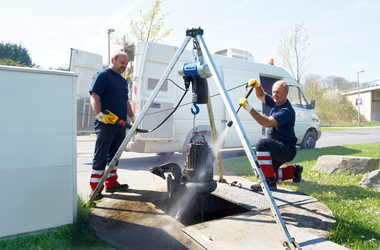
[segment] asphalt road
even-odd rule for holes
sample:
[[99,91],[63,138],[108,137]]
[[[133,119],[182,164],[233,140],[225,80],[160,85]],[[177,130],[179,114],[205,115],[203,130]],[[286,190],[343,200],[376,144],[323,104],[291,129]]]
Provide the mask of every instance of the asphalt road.
[[330,131],[322,132],[321,138],[317,142],[316,147],[319,148],[334,146],[350,144],[360,144],[365,143],[380,142],[380,128],[373,128],[369,129],[365,128],[358,129],[351,129],[339,131]]
[[[124,151],[119,161],[119,179],[120,183],[128,183],[130,186],[148,184],[153,182],[166,181],[150,173],[149,168],[169,162],[175,162],[182,167],[184,165],[185,159],[183,155],[176,153],[170,156],[159,156],[156,154],[143,154]],[[361,129],[323,132],[321,138],[317,142],[316,147],[318,148],[349,144],[356,144],[376,142],[380,142],[380,128],[374,129]],[[89,182],[91,171],[92,160],[95,143],[95,136],[93,135],[77,136],[77,173],[78,193],[84,197],[86,197],[90,191]],[[221,158],[223,159],[235,157],[245,156],[244,150],[242,149],[225,149],[221,151]],[[218,175],[217,169],[213,174]]]

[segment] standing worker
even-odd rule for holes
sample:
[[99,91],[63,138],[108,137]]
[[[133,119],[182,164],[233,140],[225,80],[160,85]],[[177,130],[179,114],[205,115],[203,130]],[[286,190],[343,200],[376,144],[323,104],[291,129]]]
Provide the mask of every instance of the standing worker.
[[[268,128],[267,135],[267,139],[259,139],[256,144],[257,159],[265,177],[270,190],[277,190],[276,182],[292,179],[296,183],[300,182],[303,169],[302,164],[293,164],[280,167],[283,163],[292,161],[296,155],[296,145],[297,139],[294,132],[295,118],[295,112],[287,97],[289,89],[289,85],[284,81],[280,80],[275,83],[272,88],[272,96],[268,95],[257,81],[253,79],[248,84],[254,87],[257,98],[271,108],[269,117],[262,115],[249,105],[247,99],[243,97],[239,101],[239,105],[242,105],[261,126]],[[260,184],[255,184],[250,186],[253,191],[262,191]]]
[[[106,166],[108,166],[125,138],[126,134],[126,129],[122,126],[114,123],[118,118],[126,120],[128,114],[133,124],[135,118],[128,99],[128,86],[127,82],[121,75],[126,69],[128,62],[128,56],[124,52],[118,51],[112,55],[110,67],[102,70],[96,73],[93,78],[90,90],[91,100],[91,104],[96,116],[94,123],[94,129],[97,136],[92,167],[90,182],[91,189],[90,198],[105,172]],[[110,193],[122,191],[128,189],[128,184],[119,184],[117,180],[117,171],[118,161],[105,181],[105,192]],[[101,192],[104,186],[102,186],[96,199],[101,198]]]

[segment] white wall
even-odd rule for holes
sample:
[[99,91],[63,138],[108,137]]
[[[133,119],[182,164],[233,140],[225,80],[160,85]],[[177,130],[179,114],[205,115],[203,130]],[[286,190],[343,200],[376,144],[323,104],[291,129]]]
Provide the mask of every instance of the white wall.
[[380,122],[380,93],[379,91],[375,91],[373,92],[372,107],[372,121],[375,121]]
[[0,106],[2,111],[0,126],[0,160],[0,189],[2,190],[0,212],[0,238],[13,235],[30,232],[72,223],[76,220],[77,212],[76,147],[76,74],[71,72],[41,70],[16,67],[0,66]]
[[[359,96],[361,100],[362,98],[362,104],[360,107],[360,112],[362,116],[363,114],[368,121],[372,121],[372,109],[371,111],[372,105],[372,91],[370,90],[368,91],[362,92],[361,91]],[[347,99],[351,102],[356,109],[358,109],[358,107],[356,105],[356,100],[358,97],[357,91],[356,93],[352,93],[347,95]]]

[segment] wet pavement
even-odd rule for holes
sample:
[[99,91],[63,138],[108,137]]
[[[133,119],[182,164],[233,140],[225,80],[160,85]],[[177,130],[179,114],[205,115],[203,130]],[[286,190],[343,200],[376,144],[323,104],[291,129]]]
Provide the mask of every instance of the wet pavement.
[[[153,154],[138,154],[126,152],[120,157],[118,174],[120,183],[128,183],[130,187],[127,191],[105,195],[103,199],[97,203],[91,214],[91,225],[97,237],[107,242],[110,246],[120,249],[284,249],[283,243],[286,239],[285,235],[273,218],[263,195],[249,190],[250,183],[245,179],[225,171],[223,176],[229,183],[236,181],[242,184],[242,188],[232,187],[228,184],[218,183],[218,187],[211,196],[223,197],[236,206],[244,207],[245,211],[201,223],[186,225],[182,224],[166,213],[167,187],[166,181],[157,176],[152,175],[149,171],[150,167],[160,165],[166,162],[176,162],[183,167],[184,157],[178,153],[164,158]],[[316,199],[282,188],[272,193],[288,231],[302,249],[347,249],[324,239],[335,220],[330,210]],[[78,194],[86,199],[90,191],[88,182],[91,170],[92,152],[81,147],[85,144],[94,142],[94,138],[88,137],[78,138]],[[218,172],[214,169],[214,179],[218,180]],[[239,201],[242,196],[247,198]]]

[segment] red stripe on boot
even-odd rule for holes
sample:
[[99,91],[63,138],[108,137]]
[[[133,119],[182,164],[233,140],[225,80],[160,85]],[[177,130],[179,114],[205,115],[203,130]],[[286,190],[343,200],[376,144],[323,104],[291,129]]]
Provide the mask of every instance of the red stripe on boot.
[[260,160],[272,160],[271,156],[257,156],[257,159]]
[[292,164],[291,164],[289,165],[288,165],[281,167],[282,173],[282,181],[289,180],[289,179],[293,179],[294,177],[294,168]]
[[[92,170],[91,176],[90,179],[90,186],[92,191],[95,190],[104,174],[104,170]],[[103,184],[100,190],[101,192],[105,186]]]
[[109,175],[107,179],[105,181],[105,186],[106,188],[110,188],[116,185],[118,182],[117,183],[118,176],[116,172],[116,170],[112,170]]

